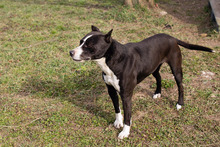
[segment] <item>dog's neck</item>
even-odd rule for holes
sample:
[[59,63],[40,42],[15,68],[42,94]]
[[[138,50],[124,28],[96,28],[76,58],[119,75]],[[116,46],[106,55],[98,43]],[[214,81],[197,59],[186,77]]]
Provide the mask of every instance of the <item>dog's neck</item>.
[[113,57],[117,57],[123,55],[125,51],[126,47],[124,45],[113,39],[111,44],[107,51],[106,52],[104,56],[106,58],[106,62],[107,62],[113,58]]
[[102,70],[106,75],[113,75],[112,70],[110,65],[113,65],[119,63],[117,62],[121,62],[120,60],[116,60],[121,58],[119,57],[125,56],[126,48],[126,47],[115,40],[113,40],[110,46],[103,57],[99,59],[94,60],[97,64]]

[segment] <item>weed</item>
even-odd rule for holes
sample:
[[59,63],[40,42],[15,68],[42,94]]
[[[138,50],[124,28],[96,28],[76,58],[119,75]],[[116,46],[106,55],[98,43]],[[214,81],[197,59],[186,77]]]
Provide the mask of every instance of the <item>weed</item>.
[[[171,80],[165,79],[161,81],[162,87],[166,89],[170,88],[174,88],[172,87],[176,84],[175,83],[174,79]],[[155,88],[156,88],[156,83],[155,83],[150,87]]]

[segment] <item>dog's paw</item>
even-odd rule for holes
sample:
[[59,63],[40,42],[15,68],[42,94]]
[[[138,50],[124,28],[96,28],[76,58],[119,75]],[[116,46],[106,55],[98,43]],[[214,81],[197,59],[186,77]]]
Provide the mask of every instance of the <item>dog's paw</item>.
[[153,95],[153,99],[156,99],[161,97],[161,95],[162,94],[158,93]]
[[119,139],[123,139],[128,137],[130,133],[130,126],[124,125],[124,127],[122,131],[122,132],[119,133],[118,137]]
[[123,127],[123,115],[122,117],[121,113],[116,113],[116,119],[114,123],[114,127],[117,128]]
[[182,106],[178,104],[176,105],[177,111],[181,109],[182,107]]

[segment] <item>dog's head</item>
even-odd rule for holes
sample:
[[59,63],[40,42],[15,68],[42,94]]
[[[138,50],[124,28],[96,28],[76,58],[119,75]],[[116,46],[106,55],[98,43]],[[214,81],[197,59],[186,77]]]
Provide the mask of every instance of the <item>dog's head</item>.
[[93,26],[91,26],[92,31],[83,37],[80,41],[80,45],[74,49],[70,51],[70,55],[73,59],[73,60],[77,61],[92,60],[99,59],[103,57],[110,46],[112,42],[111,34],[113,30],[110,31],[106,34],[101,33],[101,32],[97,27]]

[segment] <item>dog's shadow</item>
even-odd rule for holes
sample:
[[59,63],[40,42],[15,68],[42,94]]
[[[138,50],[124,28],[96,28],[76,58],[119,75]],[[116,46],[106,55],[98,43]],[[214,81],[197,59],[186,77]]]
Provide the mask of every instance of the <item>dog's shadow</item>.
[[[71,103],[80,108],[92,114],[105,119],[109,124],[113,123],[114,117],[114,109],[112,105],[112,112],[110,112],[106,111],[102,105],[96,103],[97,99],[101,99],[102,98],[107,99],[107,103],[111,101],[108,95],[104,95],[103,92],[106,88],[105,85],[102,80],[101,75],[101,71],[100,73],[100,77],[99,75],[95,77],[95,74],[92,78],[89,74],[88,76],[81,74],[78,70],[78,76],[67,75],[63,78],[56,80],[44,77],[35,76],[31,77],[28,78],[25,83],[20,90],[20,93],[26,95],[32,94],[33,95],[38,95],[39,97],[46,98],[50,98],[59,99],[71,102]],[[97,72],[94,68],[90,71],[86,71],[92,73]],[[100,101],[104,101],[106,100],[102,100]]]
[[[92,69],[86,72],[91,74],[89,75],[83,74],[79,71],[75,71],[79,75],[71,75],[67,74],[62,78],[47,78],[43,76],[32,76],[27,79],[20,90],[20,94],[29,95],[29,94],[36,95],[39,97],[46,98],[59,99],[71,102],[73,104],[83,110],[99,117],[105,119],[108,124],[112,124],[115,118],[114,113],[114,109],[110,98],[108,94],[107,95],[107,90],[105,85],[101,77],[101,73],[97,75],[97,69]],[[156,81],[151,78],[147,78],[146,81],[142,85],[144,86],[137,86],[133,96],[133,101],[139,97],[139,94],[147,96],[149,101],[153,101],[159,105],[162,105],[159,100],[153,100],[152,96],[156,87],[150,88],[153,83]],[[174,106],[175,101],[167,98],[170,104],[170,108]],[[112,107],[106,110],[105,107]],[[109,106],[105,104],[110,103]],[[104,104],[100,104],[101,101]],[[166,96],[164,97],[161,98],[166,98]]]

